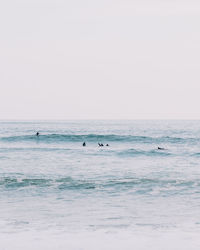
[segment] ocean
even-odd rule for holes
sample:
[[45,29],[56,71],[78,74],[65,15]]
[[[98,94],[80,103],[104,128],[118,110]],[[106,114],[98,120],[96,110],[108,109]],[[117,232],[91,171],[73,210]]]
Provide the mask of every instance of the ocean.
[[[34,249],[49,250],[79,250],[109,250],[114,249],[143,250],[200,249],[200,121],[148,121],[86,120],[84,121],[0,121],[0,249],[5,250],[17,249],[24,250]],[[101,148],[98,143],[105,144]],[[35,135],[38,130],[40,136]],[[82,146],[85,141],[86,147]],[[159,151],[158,147],[164,148]]]

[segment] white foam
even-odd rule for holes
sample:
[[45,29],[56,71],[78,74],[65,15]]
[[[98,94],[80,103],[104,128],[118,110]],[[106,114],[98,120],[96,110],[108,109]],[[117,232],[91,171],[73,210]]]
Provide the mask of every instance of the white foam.
[[140,232],[121,231],[115,233],[109,232],[99,232],[70,233],[48,232],[50,231],[36,232],[30,232],[10,233],[0,234],[0,250],[7,250],[44,250],[148,250],[200,250],[200,240],[198,232],[188,232],[171,230],[169,231],[164,231]]

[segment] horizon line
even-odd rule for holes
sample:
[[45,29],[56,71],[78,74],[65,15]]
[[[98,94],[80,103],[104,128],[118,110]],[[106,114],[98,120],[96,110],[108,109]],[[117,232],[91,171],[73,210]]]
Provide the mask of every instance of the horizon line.
[[0,119],[0,121],[160,121],[164,120],[173,121],[200,121],[200,118],[71,118],[67,119],[55,118],[47,118],[43,119],[39,118],[17,118],[19,119],[13,118],[15,119],[9,118],[2,118],[4,119]]

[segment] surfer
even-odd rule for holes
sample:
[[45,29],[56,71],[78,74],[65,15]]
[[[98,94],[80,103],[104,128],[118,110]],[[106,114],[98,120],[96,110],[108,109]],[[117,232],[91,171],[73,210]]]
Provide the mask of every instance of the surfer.
[[36,136],[39,136],[40,135],[38,131],[36,134]]
[[99,143],[98,144],[100,147],[105,146],[101,143],[102,144]]
[[82,146],[86,146],[86,144],[87,143],[83,142]]
[[164,148],[160,147],[156,148],[159,150],[164,150]]
[[106,146],[109,146],[109,144],[106,144]]

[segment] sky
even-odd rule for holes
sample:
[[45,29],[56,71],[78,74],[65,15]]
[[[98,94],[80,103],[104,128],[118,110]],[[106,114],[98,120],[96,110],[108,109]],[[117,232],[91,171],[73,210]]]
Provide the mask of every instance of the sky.
[[0,119],[200,119],[200,2],[192,0],[74,0],[8,0],[0,2]]

